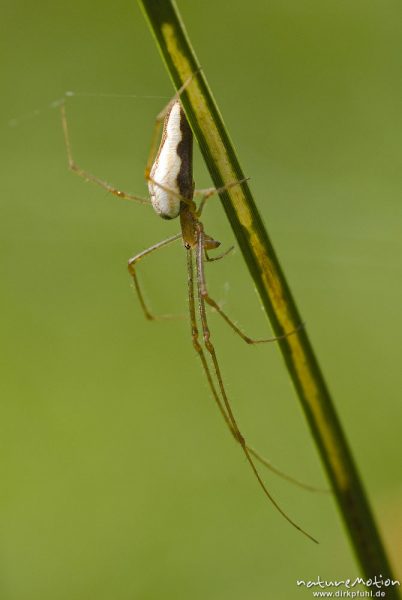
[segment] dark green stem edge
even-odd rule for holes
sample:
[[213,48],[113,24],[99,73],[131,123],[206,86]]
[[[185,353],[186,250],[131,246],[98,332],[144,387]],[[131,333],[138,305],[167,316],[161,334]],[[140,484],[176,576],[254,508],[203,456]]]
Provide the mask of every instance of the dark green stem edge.
[[[380,577],[394,579],[376,524],[348,445],[305,328],[301,328],[297,333],[281,341],[279,345],[328,474],[349,535],[363,572],[367,578]],[[296,329],[302,321],[248,186],[245,182],[220,195],[223,206],[274,330],[277,335]],[[202,71],[197,73],[181,97],[188,118],[215,186],[220,187],[245,178],[215,102],[206,81],[205,75]],[[146,16],[169,73],[177,90],[193,74],[197,72],[200,67],[176,6],[172,0],[138,0]],[[387,598],[400,598],[396,588],[387,588]]]

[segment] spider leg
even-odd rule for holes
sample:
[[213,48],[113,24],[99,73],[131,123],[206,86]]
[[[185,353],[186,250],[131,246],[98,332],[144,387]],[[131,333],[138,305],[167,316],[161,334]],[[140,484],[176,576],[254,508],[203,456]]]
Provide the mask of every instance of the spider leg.
[[234,246],[231,246],[225,251],[219,255],[214,257],[210,257],[206,249],[204,247],[204,252],[205,260],[208,262],[212,262],[223,259],[224,258],[232,251],[234,250]]
[[110,193],[122,199],[138,202],[138,203],[150,205],[151,203],[149,199],[142,198],[142,197],[125,192],[117,188],[96,176],[83,169],[77,165],[73,157],[65,107],[64,101],[60,106],[61,115],[64,138],[67,154],[69,169],[84,179],[93,183],[104,189]]
[[251,178],[245,178],[240,180],[232,182],[224,186],[217,188],[213,187],[204,189],[194,190],[194,196],[201,196],[201,200],[198,207],[197,214],[198,217],[201,216],[207,200],[214,195],[222,193],[231,188],[242,184]]
[[136,271],[136,264],[142,259],[157,250],[164,247],[173,242],[181,238],[181,232],[167,239],[157,243],[128,260],[128,270],[133,280],[134,286],[142,309],[147,320],[169,319],[173,317],[170,315],[155,316],[151,313],[145,301],[138,279]]
[[229,401],[223,382],[222,376],[215,349],[211,341],[211,337],[206,314],[204,299],[202,293],[202,287],[205,286],[205,278],[203,266],[204,235],[201,223],[197,222],[197,229],[196,265],[197,275],[197,286],[199,305],[199,311],[205,348],[210,355],[214,369],[215,375],[223,402],[218,401],[221,413],[225,412],[226,415],[225,420],[236,440],[240,445],[251,468],[257,480],[265,495],[275,507],[290,524],[314,542],[318,544],[317,540],[304,530],[287,515],[279,505],[268,490],[259,473],[252,457],[253,452],[256,459],[255,452],[250,449],[246,442],[244,437],[240,431]]
[[[226,322],[232,329],[236,333],[249,345],[274,342],[284,339],[298,332],[303,326],[302,324],[296,329],[279,336],[275,336],[262,339],[254,339],[245,334],[221,308],[217,302],[209,295],[206,282],[203,265],[202,266],[202,277],[200,283],[200,294],[205,302],[215,310]],[[215,260],[219,260],[225,257],[233,248],[232,246],[224,253],[216,257],[210,257],[204,247],[204,253],[207,263]]]

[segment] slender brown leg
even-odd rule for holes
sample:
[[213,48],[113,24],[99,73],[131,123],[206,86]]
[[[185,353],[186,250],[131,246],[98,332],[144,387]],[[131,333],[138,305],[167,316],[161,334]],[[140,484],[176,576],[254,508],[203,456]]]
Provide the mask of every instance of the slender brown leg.
[[[292,335],[298,331],[300,327],[283,335],[262,339],[253,339],[246,335],[226,314],[220,307],[216,301],[209,296],[206,283],[203,260],[199,266],[200,282],[200,294],[204,301],[220,314],[229,326],[248,344],[255,344],[275,342],[286,338],[290,335]],[[219,260],[224,257],[231,249],[219,256],[215,258]],[[204,249],[207,261],[213,260],[208,255]],[[198,224],[202,227],[200,223]],[[202,231],[202,236],[204,235]]]
[[[284,339],[300,330],[304,326],[301,325],[292,331],[279,336],[273,336],[269,338],[259,339],[254,339],[248,336],[243,332],[236,325],[225,313],[216,302],[209,296],[205,282],[204,271],[202,270],[203,279],[202,284],[202,294],[205,302],[215,309],[235,332],[248,344],[252,344],[269,343]],[[201,216],[206,200],[215,194],[217,194],[237,185],[240,185],[250,178],[246,178],[219,188],[210,188],[202,190],[195,190],[193,195],[201,195],[202,197],[196,213],[197,217]],[[217,257],[210,257],[207,251],[204,249],[205,258],[207,262],[212,262],[223,258],[232,251],[234,247],[233,246]]]
[[202,347],[199,342],[199,333],[197,325],[194,292],[194,274],[192,249],[188,247],[187,252],[188,291],[189,308],[191,332],[193,345],[200,358],[209,385],[214,398],[223,417],[233,435],[236,436],[232,426],[225,409],[220,399],[217,391]]
[[[245,440],[239,429],[238,425],[233,413],[224,385],[215,349],[211,341],[210,331],[208,326],[204,300],[201,288],[203,268],[203,259],[204,243],[202,225],[198,222],[197,231],[196,266],[197,268],[197,285],[199,304],[199,310],[203,334],[204,344],[211,357],[219,388],[230,424],[230,428],[236,439],[240,445],[253,472],[266,496],[287,521],[303,534],[316,543],[319,542],[303,529],[288,516],[278,504],[266,487],[257,469],[252,457],[252,452],[247,445]],[[253,451],[255,458],[260,456]]]
[[211,197],[216,194],[218,194],[238,185],[240,185],[250,178],[245,178],[240,180],[232,182],[224,186],[217,188],[213,187],[204,189],[194,190],[194,196],[201,196],[201,200],[197,212],[197,216],[200,217],[205,206],[206,201]]
[[149,310],[144,299],[138,280],[136,272],[136,265],[141,259],[155,251],[181,238],[181,232],[167,239],[157,243],[128,260],[128,270],[133,280],[135,289],[137,293],[141,307],[147,320],[154,320],[172,318],[171,315],[154,316]]
[[287,481],[299,487],[311,492],[329,494],[327,493],[331,493],[331,490],[327,488],[319,487],[306,483],[284,472],[278,468],[270,461],[266,458],[261,455],[256,449],[247,444],[247,448],[251,455],[267,468],[278,476]]
[[205,278],[203,278],[201,290],[201,294],[204,301],[220,314],[222,317],[235,332],[248,344],[253,345],[251,344],[269,343],[284,339],[291,335],[295,334],[300,328],[300,327],[290,332],[280,336],[276,336],[264,339],[253,339],[248,336],[238,328],[235,324],[224,312],[220,307],[208,294],[205,285]]
[[[228,416],[217,391],[203,350],[199,342],[199,334],[196,319],[196,315],[194,295],[194,283],[192,257],[192,250],[188,248],[187,253],[188,285],[188,291],[191,331],[192,335],[193,345],[200,357],[204,371],[214,399],[224,419],[234,438],[238,441],[236,432]],[[328,490],[312,486],[301,481],[285,473],[276,467],[267,459],[258,453],[259,452],[247,445],[249,452],[262,464],[278,476],[296,485],[309,491],[318,492],[328,492]]]
[[210,257],[206,249],[204,249],[204,253],[205,259],[207,262],[212,262],[223,259],[225,257],[232,251],[234,250],[234,246],[230,246],[226,251],[219,255],[214,257]]
[[110,193],[122,199],[134,201],[143,204],[151,205],[150,200],[128,193],[124,192],[85,170],[78,166],[75,162],[72,155],[72,149],[70,140],[68,127],[65,106],[63,102],[60,107],[64,137],[67,154],[69,169],[74,172],[79,176],[101,187]]

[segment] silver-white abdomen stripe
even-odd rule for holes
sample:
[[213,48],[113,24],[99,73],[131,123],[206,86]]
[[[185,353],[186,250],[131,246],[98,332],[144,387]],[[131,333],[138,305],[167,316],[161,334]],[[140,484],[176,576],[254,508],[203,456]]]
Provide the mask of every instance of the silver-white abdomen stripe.
[[[172,219],[178,216],[180,209],[180,199],[176,194],[180,195],[178,184],[178,177],[181,165],[181,159],[177,152],[177,147],[182,139],[181,122],[181,111],[179,101],[176,100],[166,118],[161,145],[158,154],[150,172],[150,176],[153,181],[149,181],[148,184],[151,202],[157,214],[166,219]],[[158,183],[168,189],[163,189],[155,184]],[[168,190],[172,190],[175,194],[170,193]]]

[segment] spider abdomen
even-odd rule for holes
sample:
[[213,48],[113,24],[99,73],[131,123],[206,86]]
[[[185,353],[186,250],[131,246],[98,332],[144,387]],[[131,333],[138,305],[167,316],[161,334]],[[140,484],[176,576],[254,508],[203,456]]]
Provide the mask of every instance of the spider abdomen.
[[179,101],[175,101],[172,105],[165,118],[161,142],[158,153],[151,169],[148,184],[151,201],[155,211],[164,219],[173,219],[179,215],[181,198],[191,199],[193,194],[192,165],[192,133]]

